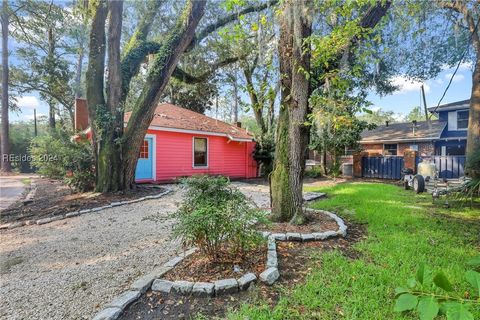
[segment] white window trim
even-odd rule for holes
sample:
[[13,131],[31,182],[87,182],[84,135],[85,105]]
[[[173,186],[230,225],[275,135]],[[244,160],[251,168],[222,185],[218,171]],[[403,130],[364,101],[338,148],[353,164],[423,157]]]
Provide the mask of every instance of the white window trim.
[[[398,156],[398,150],[399,146],[398,143],[383,143],[382,146],[382,155],[385,156]],[[396,146],[396,155],[385,155],[385,145],[387,144],[395,144]]]
[[[209,139],[208,137],[194,136],[192,138],[192,168],[195,169],[208,169],[209,167],[209,153],[210,149],[209,144]],[[207,151],[206,153],[207,163],[206,165],[195,165],[195,138],[204,139],[206,139]]]
[[[156,178],[156,135],[154,134],[146,134],[144,138],[144,140],[147,138],[152,138],[152,175],[151,179],[154,181],[158,180]],[[141,179],[138,179],[139,181],[144,180],[149,180],[149,178],[145,178]]]
[[[467,128],[458,128],[458,113],[461,112],[468,112],[468,116],[469,114],[469,110],[457,110],[456,113],[456,131],[468,131],[468,125],[470,124],[467,124]],[[467,118],[467,122],[468,120],[470,118]]]

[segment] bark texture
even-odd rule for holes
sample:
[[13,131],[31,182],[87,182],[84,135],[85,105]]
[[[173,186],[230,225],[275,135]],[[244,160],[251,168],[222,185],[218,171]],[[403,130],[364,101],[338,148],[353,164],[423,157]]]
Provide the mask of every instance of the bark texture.
[[281,104],[277,130],[275,162],[271,180],[272,190],[272,212],[274,221],[290,222],[296,224],[304,223],[304,216],[302,206],[303,176],[305,164],[305,157],[307,146],[306,134],[308,130],[305,125],[308,107],[309,86],[308,73],[310,69],[310,59],[309,50],[305,50],[304,40],[310,36],[312,22],[310,9],[306,0],[298,1],[288,0],[283,3],[282,12],[279,19],[280,29],[279,49],[281,82]]
[[2,33],[2,95],[1,102],[2,100],[1,125],[1,152],[2,156],[1,163],[1,170],[5,172],[11,172],[11,165],[8,158],[7,158],[10,153],[9,123],[8,107],[9,103],[8,85],[9,77],[8,45],[8,33],[9,17],[8,4],[7,0],[3,0],[1,17]]

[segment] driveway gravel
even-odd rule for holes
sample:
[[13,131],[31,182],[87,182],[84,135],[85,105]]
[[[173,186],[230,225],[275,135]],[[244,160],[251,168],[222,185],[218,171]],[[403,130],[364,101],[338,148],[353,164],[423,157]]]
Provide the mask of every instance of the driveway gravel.
[[[90,319],[102,306],[127,289],[137,278],[161,265],[182,251],[179,241],[171,238],[171,228],[174,222],[168,215],[175,210],[182,197],[182,191],[178,186],[170,185],[173,192],[161,198],[108,209],[95,213],[90,213],[43,225],[34,225],[8,230],[0,230],[0,319]],[[268,187],[236,182],[234,184],[255,201],[259,207],[268,207]]]

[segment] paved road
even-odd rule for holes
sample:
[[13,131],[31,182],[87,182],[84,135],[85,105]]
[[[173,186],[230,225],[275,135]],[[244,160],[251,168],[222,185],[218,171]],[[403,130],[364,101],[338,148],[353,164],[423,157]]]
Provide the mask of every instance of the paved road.
[[21,181],[29,176],[21,175],[17,175],[15,176],[0,176],[0,211],[7,208],[12,204],[21,198],[21,196],[26,187],[26,185]]

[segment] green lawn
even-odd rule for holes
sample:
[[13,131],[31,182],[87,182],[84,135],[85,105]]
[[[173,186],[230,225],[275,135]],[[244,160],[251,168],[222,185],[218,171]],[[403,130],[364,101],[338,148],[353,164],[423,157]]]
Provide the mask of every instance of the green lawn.
[[[327,188],[314,188],[308,190],[327,192],[330,198],[316,203],[312,207],[335,211],[347,220],[367,223],[368,234],[367,238],[353,247],[361,253],[361,258],[355,260],[347,258],[339,251],[327,252],[313,256],[311,260],[317,259],[321,260],[321,268],[316,270],[301,284],[283,294],[277,306],[272,309],[261,303],[244,306],[238,313],[230,315],[232,319],[332,319],[410,319],[415,317],[411,315],[401,315],[393,312],[395,287],[405,285],[408,279],[414,277],[414,272],[420,263],[424,262],[435,270],[443,269],[460,293],[469,289],[462,275],[467,270],[466,261],[480,252],[480,209],[459,208],[447,210],[431,204],[431,197],[427,195],[416,195],[412,192],[393,185],[369,183],[346,183]],[[472,308],[476,319],[480,319],[480,304]]]

